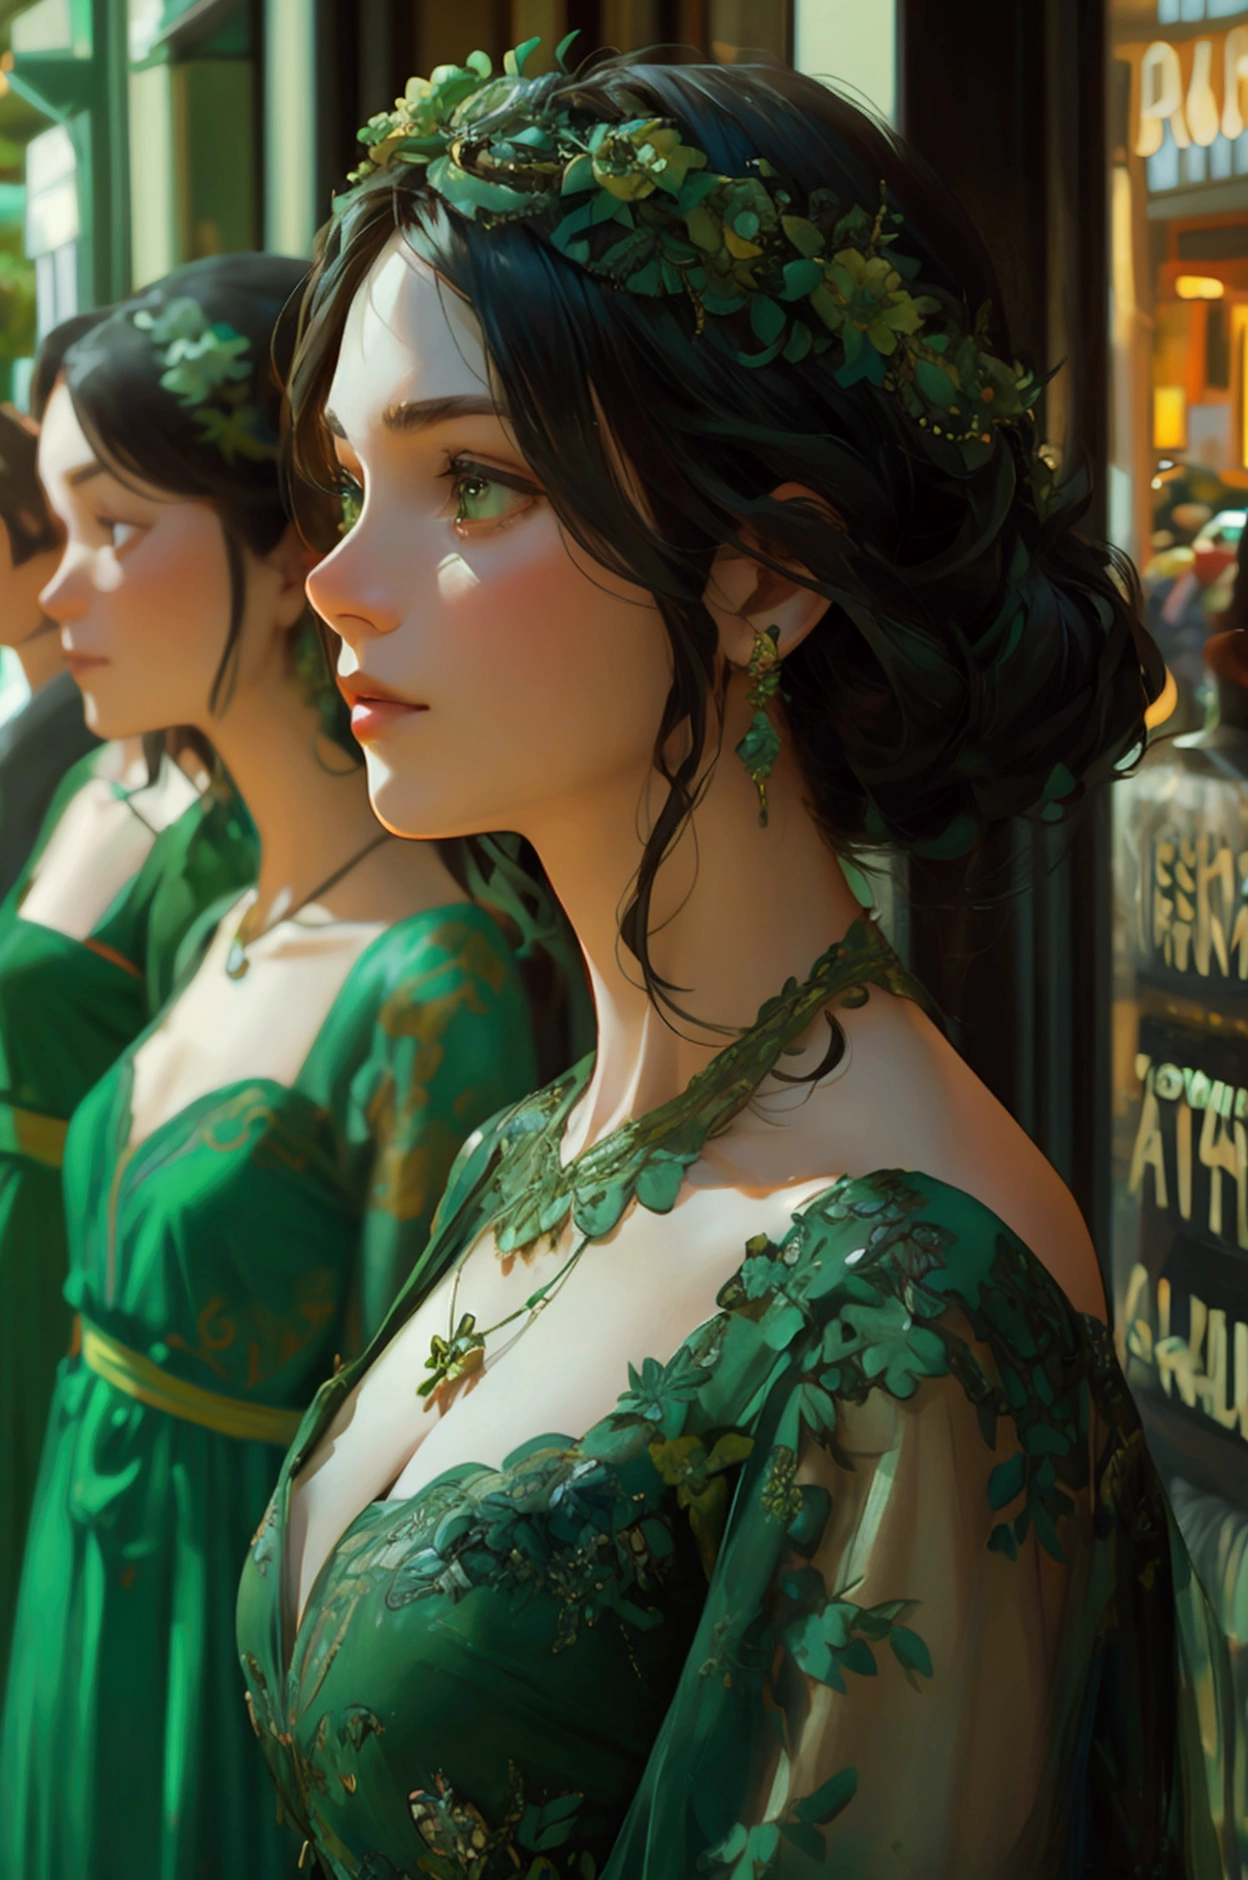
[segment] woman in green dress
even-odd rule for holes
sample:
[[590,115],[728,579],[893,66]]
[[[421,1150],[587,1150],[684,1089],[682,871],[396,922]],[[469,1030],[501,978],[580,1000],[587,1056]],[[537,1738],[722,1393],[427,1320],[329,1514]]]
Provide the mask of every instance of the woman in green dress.
[[[69,672],[62,672],[29,707],[40,723],[10,755],[24,770],[2,807],[10,885],[0,906],[0,1692],[4,1683],[25,1535],[57,1366],[70,1344],[71,1316],[62,1294],[68,1268],[60,1166],[68,1121],[80,1099],[159,1010],[170,988],[177,948],[199,913],[225,891],[237,892],[255,877],[255,850],[248,819],[235,798],[220,789],[200,798],[185,772],[166,759],[149,766],[139,749],[117,743],[100,749],[82,722],[82,703]],[[66,344],[99,316],[87,316],[50,335],[40,352],[40,378],[54,376]],[[58,551],[42,558],[42,585],[56,570],[61,535],[45,514],[45,532]],[[73,695],[73,707],[43,702],[64,681]],[[28,798],[43,795],[31,821]],[[36,482],[31,507],[44,504]],[[24,815],[31,828],[20,849]]]
[[951,857],[995,820],[1031,810],[1050,818],[1132,755],[1163,672],[1108,554],[1074,533],[1076,506],[1037,454],[1033,382],[1011,359],[987,257],[929,174],[828,88],[781,69],[614,60],[526,81],[521,54],[497,80],[482,55],[419,81],[365,132],[370,152],[320,251],[291,382],[297,463],[355,486],[360,518],[309,581],[368,729],[369,778],[382,819],[415,834],[504,823],[532,839],[584,945],[597,995],[597,1057],[494,1123],[457,1163],[427,1252],[366,1354],[323,1386],[291,1450],[241,1582],[238,1637],[260,1741],[286,1809],[333,1880],[1019,1880],[1239,1874],[1221,1655],[1115,1359],[1095,1255],[1072,1198],[1032,1144],[953,1052],[850,889],[839,859],[872,844]]
[[296,1854],[255,1751],[232,1639],[236,1562],[263,1511],[284,1449],[315,1386],[368,1338],[425,1242],[432,1211],[457,1147],[479,1122],[537,1081],[527,1006],[513,952],[498,923],[460,889],[433,844],[399,843],[377,825],[341,703],[304,608],[307,553],[283,514],[276,456],[279,390],[268,369],[275,321],[302,274],[299,263],[245,254],[192,265],[116,309],[69,353],[42,427],[41,472],[69,535],[65,559],[46,596],[100,734],[139,735],[172,722],[210,745],[247,803],[261,845],[257,887],[217,902],[185,941],[173,999],[79,1104],[64,1146],[64,1182],[78,1348],[57,1379],[26,1550],[0,1748],[0,1870],[5,1876],[262,1880],[291,1871]]

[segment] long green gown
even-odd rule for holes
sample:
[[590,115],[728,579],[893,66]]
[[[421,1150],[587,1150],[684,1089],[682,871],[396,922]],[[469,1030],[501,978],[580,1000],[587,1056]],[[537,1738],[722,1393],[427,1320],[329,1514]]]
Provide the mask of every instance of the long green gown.
[[782,1050],[839,993],[877,983],[910,990],[883,942],[861,923],[676,1100],[561,1167],[558,1144],[588,1066],[518,1107],[460,1160],[427,1254],[368,1352],[323,1387],[303,1423],[242,1576],[238,1638],[260,1742],[286,1808],[333,1880],[1094,1880],[1215,1880],[1240,1871],[1226,1800],[1227,1715],[1221,1650],[1150,1460],[1104,1323],[1076,1313],[1036,1256],[978,1200],[927,1175],[893,1170],[841,1179],[797,1211],[787,1232],[750,1241],[712,1316],[676,1348],[632,1368],[613,1409],[586,1434],[538,1436],[493,1469],[462,1461],[408,1499],[367,1505],[331,1551],[293,1635],[283,1616],[284,1545],[292,1482],[363,1373],[442,1275],[490,1228],[502,1250],[522,1248],[569,1217],[590,1242],[609,1234],[629,1206],[668,1211],[707,1135],[739,1111]]
[[70,800],[94,776],[99,754],[91,753],[68,772],[52,802],[35,848],[0,908],[0,1692],[3,1688],[25,1535],[57,1364],[67,1349],[72,1319],[61,1294],[68,1268],[60,1167],[68,1121],[81,1098],[151,1019],[168,994],[178,944],[201,910],[225,891],[243,888],[255,872],[254,838],[244,811],[221,795],[204,798],[158,836],[142,867],[83,941],[21,917],[19,908],[47,842]]
[[78,1108],[66,1146],[65,1183],[72,1261],[67,1297],[82,1319],[82,1355],[64,1364],[55,1393],[24,1570],[0,1752],[0,1876],[12,1880],[263,1880],[292,1873],[299,1846],[278,1823],[273,1793],[252,1736],[233,1642],[237,1568],[273,1488],[284,1448],[316,1386],[377,1322],[426,1241],[430,1216],[455,1153],[472,1128],[535,1081],[528,1009],[514,960],[493,920],[471,902],[415,915],[381,934],[355,962],[293,1085],[251,1077],[193,1101],[130,1151],[132,1046]]

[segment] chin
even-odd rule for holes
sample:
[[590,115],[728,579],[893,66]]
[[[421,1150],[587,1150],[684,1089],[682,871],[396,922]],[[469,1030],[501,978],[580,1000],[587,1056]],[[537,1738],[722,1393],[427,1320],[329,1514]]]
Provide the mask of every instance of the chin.
[[426,788],[424,773],[417,777],[394,769],[371,750],[365,750],[370,802],[381,825],[394,835],[417,840],[447,839],[511,827],[505,811],[501,817],[480,814],[479,807],[456,801],[452,793],[444,788]]
[[144,736],[154,729],[164,729],[143,724],[136,724],[131,713],[120,711],[107,700],[83,689],[84,720],[88,728],[102,741],[116,741]]

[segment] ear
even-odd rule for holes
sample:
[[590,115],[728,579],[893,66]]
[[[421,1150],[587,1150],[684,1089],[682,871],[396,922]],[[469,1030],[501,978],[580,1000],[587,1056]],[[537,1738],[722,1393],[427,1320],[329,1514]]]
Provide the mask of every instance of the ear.
[[[731,666],[746,667],[757,635],[773,624],[780,627],[778,649],[782,658],[795,649],[822,619],[830,603],[820,595],[737,550],[725,547],[717,555],[702,599],[718,628],[720,651]],[[770,491],[772,501],[805,500],[827,514],[829,526],[843,529],[844,524],[823,498],[799,483],[785,483]],[[757,531],[745,531],[746,539],[761,542]],[[808,572],[794,564],[796,573]]]
[[310,572],[320,558],[319,554],[305,543],[293,524],[288,524],[279,542],[264,558],[265,564],[278,578],[274,601],[274,622],[283,631],[295,625],[307,605],[305,583]]

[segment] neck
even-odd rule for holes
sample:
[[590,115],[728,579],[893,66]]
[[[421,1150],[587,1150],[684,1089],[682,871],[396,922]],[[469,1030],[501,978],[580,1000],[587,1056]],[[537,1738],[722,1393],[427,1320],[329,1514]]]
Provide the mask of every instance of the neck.
[[[594,1141],[628,1117],[640,1116],[677,1095],[729,1038],[718,1027],[743,1030],[754,1022],[760,1005],[791,976],[804,980],[817,958],[846,931],[861,910],[804,804],[802,779],[787,745],[768,786],[769,826],[760,828],[754,786],[737,760],[729,731],[714,776],[689,830],[660,870],[649,921],[653,967],[674,989],[669,996],[701,1026],[669,1013],[669,1025],[644,990],[638,964],[619,939],[617,917],[642,854],[634,780],[553,806],[527,829],[580,940],[595,997],[599,1049],[582,1116],[583,1142]],[[656,781],[649,807],[657,808],[664,786]]]
[[53,622],[46,622],[26,641],[13,649],[20,662],[32,696],[39,691],[65,667],[58,633]]
[[225,714],[200,726],[212,741],[249,810],[261,842],[256,912],[262,923],[294,906],[381,832],[370,805],[364,768],[351,768],[347,754],[317,739],[314,717],[289,681],[282,677],[235,696]]

